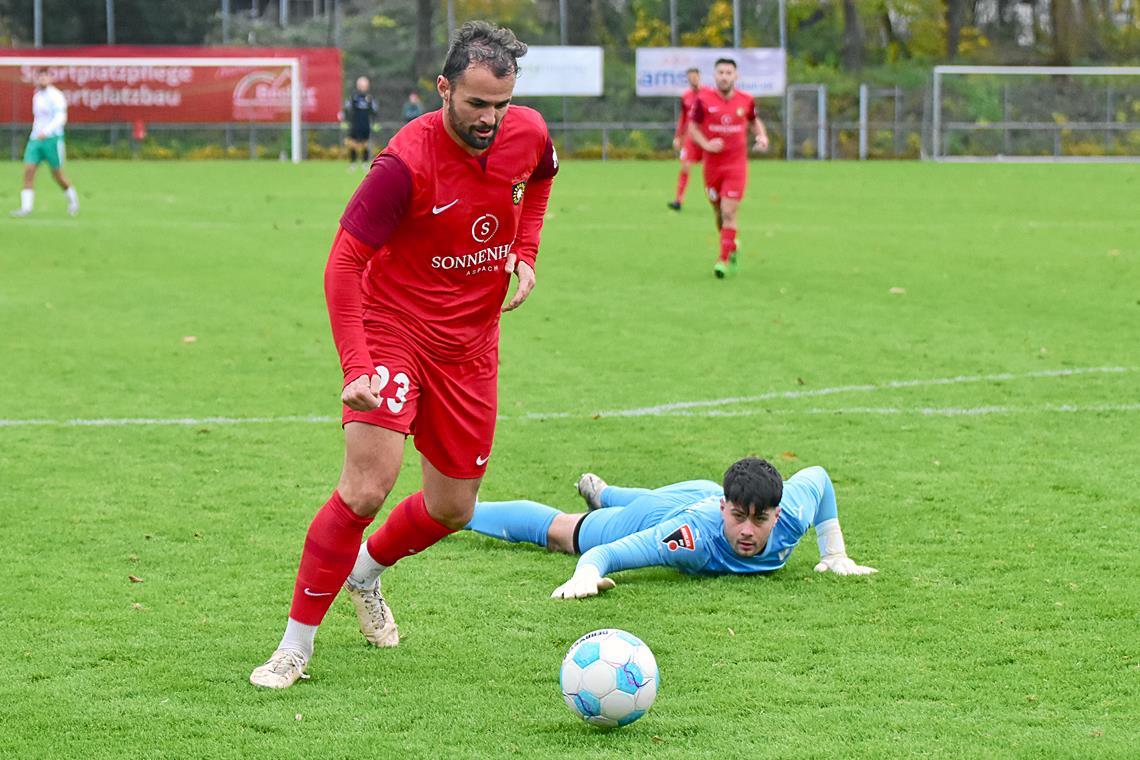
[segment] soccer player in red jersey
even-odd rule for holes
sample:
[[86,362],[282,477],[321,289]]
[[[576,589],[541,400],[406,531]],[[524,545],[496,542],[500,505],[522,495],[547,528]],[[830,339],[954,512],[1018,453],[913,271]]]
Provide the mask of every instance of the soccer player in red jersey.
[[[437,87],[444,107],[407,123],[377,158],[342,215],[325,273],[325,289],[333,335],[343,370],[345,461],[337,488],[312,521],[305,539],[285,633],[273,656],[249,676],[254,685],[284,689],[304,677],[318,626],[342,586],[354,603],[363,635],[374,646],[396,646],[399,633],[379,585],[380,572],[400,559],[421,552],[470,521],[477,491],[491,453],[497,408],[499,315],[522,304],[535,285],[535,258],[557,160],[545,122],[537,112],[511,103],[520,58],[527,50],[511,31],[480,20],[464,24],[453,38]],[[363,535],[397,479],[408,434],[421,454],[422,488],[395,505],[380,528],[361,544]],[[512,274],[519,280],[516,293],[504,307]]]
[[768,150],[769,142],[765,126],[757,115],[753,97],[735,88],[738,73],[735,60],[721,57],[715,64],[715,88],[703,88],[698,94],[690,115],[689,134],[704,152],[704,177],[707,195],[712,205],[720,238],[720,253],[713,270],[717,278],[725,278],[730,265],[734,270],[737,262],[736,247],[737,214],[747,183],[748,147],[747,131],[750,127],[755,134],[754,149],[762,152]]
[[673,142],[674,151],[678,149],[681,167],[678,177],[675,199],[667,205],[675,211],[680,212],[692,164],[701,162],[702,152],[689,136],[688,132],[689,116],[700,89],[700,70],[694,67],[688,69],[686,73],[690,88],[681,96],[680,114]]

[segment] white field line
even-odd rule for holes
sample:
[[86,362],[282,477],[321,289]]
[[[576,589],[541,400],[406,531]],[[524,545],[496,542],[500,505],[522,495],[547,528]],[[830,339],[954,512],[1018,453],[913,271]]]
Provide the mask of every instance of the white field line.
[[[767,392],[759,395],[731,397],[711,400],[677,402],[639,408],[598,412],[599,416],[635,417],[644,416],[656,416],[689,409],[708,408],[760,402],[775,399],[798,399],[849,393],[863,393],[906,388],[925,387],[985,382],[999,382],[1026,379],[1061,377],[1089,374],[1114,374],[1131,372],[1134,368],[1116,367],[1093,367],[1038,371],[1018,374],[1010,373],[999,373],[983,375],[963,375],[945,378],[898,380],[887,381],[882,383],[851,385],[805,390]],[[571,415],[559,414],[545,416],[534,414],[527,417],[539,419]]]
[[1140,411],[1140,403],[1130,404],[1052,404],[1034,407],[1001,406],[955,407],[917,407],[913,408],[881,407],[810,408],[800,410],[778,409],[712,410],[694,412],[685,410],[664,413],[660,416],[705,417],[738,417],[768,415],[904,415],[955,417],[1047,413],[1084,413]]
[[[983,382],[994,382],[1093,374],[1116,374],[1134,372],[1135,368],[1115,367],[1096,367],[1040,371],[1017,374],[964,375],[945,378],[894,380],[881,383],[839,386],[809,390],[777,391],[756,395],[697,401],[677,402],[653,406],[596,413],[530,413],[516,417],[500,416],[499,421],[534,421],[575,418],[668,416],[705,417],[753,416],[765,414],[806,415],[840,414],[863,415],[976,416],[1051,412],[1072,413],[1090,413],[1112,411],[1140,411],[1140,404],[1053,404],[1034,407],[996,406],[962,407],[865,407],[789,409],[750,409],[726,410],[721,407],[778,399],[798,399],[849,393],[864,393],[905,388],[939,386]],[[326,424],[340,421],[340,416],[310,415],[286,415],[282,416],[226,417],[47,419],[0,419],[0,427],[105,427],[234,425],[287,423]]]

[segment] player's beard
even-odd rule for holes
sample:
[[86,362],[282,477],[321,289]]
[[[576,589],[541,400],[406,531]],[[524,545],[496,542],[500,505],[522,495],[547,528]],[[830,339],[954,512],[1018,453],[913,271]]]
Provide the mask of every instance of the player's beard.
[[477,150],[483,150],[491,146],[494,140],[501,122],[496,122],[493,126],[490,134],[485,137],[477,135],[474,131],[475,125],[464,125],[459,118],[452,103],[448,104],[448,118],[453,130],[464,143]]

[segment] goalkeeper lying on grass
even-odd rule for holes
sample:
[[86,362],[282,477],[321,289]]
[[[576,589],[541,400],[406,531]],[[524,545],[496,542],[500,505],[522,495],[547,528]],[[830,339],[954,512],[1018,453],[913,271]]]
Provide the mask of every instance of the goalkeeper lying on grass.
[[513,542],[527,541],[557,551],[581,555],[573,577],[554,591],[551,597],[569,599],[595,595],[616,585],[606,574],[646,566],[668,565],[693,574],[764,573],[780,569],[809,527],[815,526],[821,558],[814,570],[842,575],[862,575],[877,572],[874,568],[858,565],[847,556],[838,518],[834,488],[823,467],[808,467],[785,481],[771,464],[759,458],[745,458],[732,465],[725,474],[723,488],[710,480],[687,481],[653,490],[610,486],[594,473],[583,474],[577,486],[590,511],[572,515],[533,501],[477,502],[468,530]]

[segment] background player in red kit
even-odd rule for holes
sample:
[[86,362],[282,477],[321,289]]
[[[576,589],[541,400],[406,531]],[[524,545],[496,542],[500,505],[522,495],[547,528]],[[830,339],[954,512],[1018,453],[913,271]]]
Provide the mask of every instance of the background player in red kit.
[[691,138],[688,132],[689,116],[700,89],[700,72],[696,67],[686,70],[689,88],[681,97],[680,113],[673,143],[674,150],[679,150],[680,166],[675,199],[667,205],[674,210],[680,211],[688,182],[692,164],[701,162],[702,151]]
[[707,195],[713,207],[717,227],[720,232],[720,253],[713,272],[719,278],[725,277],[730,264],[735,268],[737,213],[747,182],[748,150],[747,131],[750,126],[755,134],[754,150],[766,151],[770,145],[764,123],[757,117],[753,96],[735,89],[737,67],[734,59],[722,58],[715,63],[715,88],[700,89],[690,115],[689,135],[704,151],[704,177]]
[[[380,590],[379,573],[403,557],[422,551],[470,521],[477,491],[491,451],[496,417],[499,317],[522,303],[535,285],[534,263],[557,159],[543,118],[531,109],[510,105],[520,57],[527,51],[510,30],[479,21],[464,23],[453,38],[437,87],[444,107],[406,124],[377,158],[343,214],[325,273],[325,289],[333,334],[343,369],[345,462],[337,488],[312,521],[305,540],[285,634],[270,659],[251,673],[252,684],[284,689],[304,677],[317,628],[342,585],[355,605],[362,632],[373,646],[396,646],[398,630]],[[383,504],[398,475],[407,434],[421,454],[423,488],[394,507],[381,527],[361,545],[363,533]],[[512,274],[519,280],[515,296],[503,307]]]

